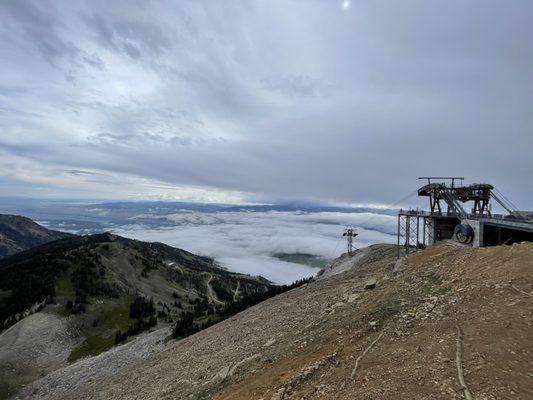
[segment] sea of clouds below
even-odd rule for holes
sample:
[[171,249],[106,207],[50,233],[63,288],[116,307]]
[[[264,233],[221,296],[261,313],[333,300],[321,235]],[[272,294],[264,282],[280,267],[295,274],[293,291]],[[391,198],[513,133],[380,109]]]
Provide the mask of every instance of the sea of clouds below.
[[[328,259],[333,259],[345,251],[345,244],[341,237],[345,226],[356,227],[359,234],[354,243],[356,247],[364,247],[374,243],[391,243],[395,241],[396,227],[396,218],[389,215],[366,213],[321,212],[317,213],[301,212],[223,212],[209,213],[184,210],[178,213],[164,216],[144,214],[131,218],[132,223],[113,228],[113,232],[123,236],[146,241],[157,241],[202,255],[212,257],[223,266],[232,271],[262,276],[274,282],[283,284],[316,274],[317,269],[303,265],[282,261],[272,256],[277,253],[308,253]],[[155,228],[137,221],[147,219],[164,219],[165,225]],[[168,226],[170,220],[172,225]]]

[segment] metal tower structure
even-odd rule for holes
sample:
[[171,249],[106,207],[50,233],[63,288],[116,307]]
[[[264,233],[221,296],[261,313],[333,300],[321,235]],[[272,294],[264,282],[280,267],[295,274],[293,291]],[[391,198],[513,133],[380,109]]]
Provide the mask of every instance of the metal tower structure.
[[354,238],[359,235],[357,234],[353,228],[346,228],[343,234],[343,236],[347,238],[347,250],[349,255],[352,255],[353,251],[353,238]]
[[[490,245],[508,244],[519,241],[533,241],[533,222],[523,213],[517,210],[509,200],[501,193],[496,194],[494,186],[486,183],[463,185],[463,177],[419,177],[428,182],[418,189],[418,196],[428,198],[430,211],[412,210],[400,210],[398,217],[397,237],[398,255],[413,252],[440,241],[453,240],[462,244],[478,247]],[[493,214],[491,204],[492,199],[509,213],[505,215]]]

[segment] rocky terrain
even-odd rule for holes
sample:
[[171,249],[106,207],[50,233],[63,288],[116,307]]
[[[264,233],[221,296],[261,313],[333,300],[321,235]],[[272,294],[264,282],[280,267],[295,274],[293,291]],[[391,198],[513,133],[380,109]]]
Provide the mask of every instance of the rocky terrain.
[[[212,259],[195,255],[160,243],[146,243],[107,234],[70,236],[0,259],[0,374],[0,398],[9,398],[21,387],[60,368],[71,366],[78,360],[104,352],[119,344],[125,343],[146,331],[156,329],[159,333],[142,343],[158,346],[163,331],[168,336],[170,326],[183,319],[187,334],[226,316],[240,304],[256,296],[264,296],[270,289],[278,290],[263,278],[229,272],[219,267]],[[127,364],[141,355],[124,355],[104,359],[120,360],[120,365]],[[81,363],[77,368],[83,370],[84,376],[91,376]],[[109,371],[104,362],[97,367],[101,371]],[[147,349],[138,353],[145,355],[153,351]]]
[[20,216],[0,214],[0,258],[11,255],[30,248],[36,246],[59,239],[71,236],[67,233],[47,229],[28,218]]
[[395,246],[379,245],[341,257],[329,272],[325,271],[320,279],[272,298],[196,334],[164,346],[145,358],[132,363],[114,374],[84,376],[83,369],[59,369],[52,380],[44,378],[26,387],[19,396],[25,399],[207,399],[225,400],[350,399],[533,399],[533,243],[523,243],[510,246],[479,248],[435,246],[396,261]]
[[162,328],[139,335],[127,343],[110,349],[96,356],[83,358],[71,364],[55,370],[23,389],[19,396],[23,398],[55,398],[59,393],[63,393],[81,384],[111,376],[123,369],[135,363],[145,359],[156,352],[161,352],[173,344],[166,339],[170,332],[170,328]]

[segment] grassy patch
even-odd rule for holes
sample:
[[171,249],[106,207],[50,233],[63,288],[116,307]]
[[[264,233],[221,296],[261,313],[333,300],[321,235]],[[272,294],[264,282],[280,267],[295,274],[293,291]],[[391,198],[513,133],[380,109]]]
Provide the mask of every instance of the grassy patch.
[[431,283],[434,285],[441,285],[444,281],[442,277],[435,273],[431,272],[430,273],[426,275],[426,279]]
[[124,298],[114,302],[110,300],[102,300],[95,311],[95,317],[98,318],[98,328],[106,330],[110,329],[114,331],[120,329],[126,329],[132,321],[129,316],[129,306],[130,302],[128,298]]
[[74,301],[75,299],[75,291],[73,286],[71,282],[71,270],[67,271],[57,280],[55,289],[56,297],[62,301],[65,302],[69,300]]
[[450,291],[451,287],[445,283],[444,279],[439,275],[433,272],[431,272],[424,276],[425,278],[431,285],[425,288],[426,293],[435,295],[436,294],[444,294]]
[[88,336],[82,344],[73,350],[69,356],[68,361],[72,362],[80,358],[88,356],[93,356],[101,353],[111,348],[114,344],[114,333],[109,336],[105,337],[98,335]]
[[[86,337],[85,341],[73,350],[67,359],[71,362],[86,356],[93,356],[101,353],[109,349],[115,345],[115,334],[117,330],[126,330],[132,321],[129,316],[129,298],[126,297],[121,299],[94,298],[94,303],[90,308],[88,313],[87,324],[83,329],[83,332]],[[96,320],[96,324],[92,323]]]
[[18,364],[14,365],[11,363],[2,362],[0,365],[0,400],[3,400],[11,398],[28,382],[38,378],[38,369],[27,366]]
[[396,315],[400,312],[400,306],[399,302],[395,301],[390,301],[386,303],[378,305],[378,306],[374,311],[369,314],[369,319],[372,320],[384,321]]
[[12,384],[11,382],[7,380],[3,377],[4,376],[0,377],[0,400],[4,400],[8,399],[14,395],[20,388],[20,387],[21,386]]
[[10,398],[18,391],[20,387],[14,386],[12,386],[8,383],[4,382],[0,382],[0,400],[6,400]]
[[54,311],[57,315],[66,317],[70,315],[70,311],[65,308],[65,306],[70,299],[73,303],[76,297],[75,290],[71,282],[71,269],[69,269],[58,278],[55,284],[55,290],[56,300],[58,307],[54,308]]
[[272,256],[282,261],[305,265],[315,268],[323,268],[328,265],[329,261],[316,255],[304,253],[277,253]]

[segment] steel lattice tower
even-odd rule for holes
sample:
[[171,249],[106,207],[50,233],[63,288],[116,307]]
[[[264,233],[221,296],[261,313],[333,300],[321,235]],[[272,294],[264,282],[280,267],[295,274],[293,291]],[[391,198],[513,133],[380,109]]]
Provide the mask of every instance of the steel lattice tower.
[[351,255],[353,252],[353,238],[354,238],[358,235],[353,228],[346,228],[343,234],[347,239],[347,250],[349,255]]

